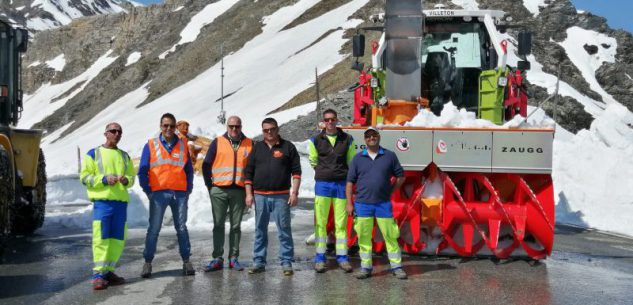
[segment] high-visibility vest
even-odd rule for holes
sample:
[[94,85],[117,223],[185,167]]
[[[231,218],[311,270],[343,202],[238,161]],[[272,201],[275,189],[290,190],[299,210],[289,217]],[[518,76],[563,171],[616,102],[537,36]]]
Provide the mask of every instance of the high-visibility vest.
[[252,140],[248,138],[244,138],[240,143],[237,150],[234,150],[229,139],[223,136],[216,137],[217,145],[216,155],[211,167],[212,178],[214,186],[230,186],[234,184],[238,186],[244,187],[245,183],[245,176],[244,172],[248,161],[248,157],[252,149]]
[[170,154],[161,143],[160,138],[156,138],[148,140],[148,146],[150,153],[149,183],[152,192],[162,190],[187,191],[187,180],[184,168],[189,156],[188,148],[183,141],[179,139],[177,145],[173,147]]

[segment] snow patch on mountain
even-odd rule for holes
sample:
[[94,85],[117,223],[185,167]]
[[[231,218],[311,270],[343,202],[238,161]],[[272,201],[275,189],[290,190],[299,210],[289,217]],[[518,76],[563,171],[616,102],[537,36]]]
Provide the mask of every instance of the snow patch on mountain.
[[222,1],[215,2],[208,5],[198,13],[192,17],[189,23],[185,27],[180,34],[181,38],[180,41],[167,51],[158,56],[160,59],[164,59],[168,55],[176,50],[177,46],[195,41],[201,30],[205,26],[213,22],[216,18],[224,13],[236,4],[240,0],[220,0]]
[[533,15],[535,18],[540,13],[539,8],[540,7],[544,7],[548,5],[546,0],[523,0],[523,4]]
[[70,80],[63,83],[52,85],[50,82],[42,86],[30,96],[25,94],[24,99],[27,106],[22,113],[23,117],[19,125],[28,128],[39,122],[60,108],[64,106],[66,102],[84,89],[102,70],[108,66],[118,58],[118,56],[110,57],[113,51],[109,49],[105,54],[100,57],[93,65],[80,75]]
[[63,69],[66,64],[65,55],[63,54],[58,55],[58,56],[51,60],[47,61],[46,62],[47,65],[52,68],[56,71],[61,72],[59,71],[63,71]]
[[469,10],[479,10],[479,6],[476,0],[451,0],[452,3],[461,7],[464,9]]
[[127,61],[125,66],[128,66],[133,64],[137,62],[141,59],[142,53],[137,51],[132,53],[128,56]]
[[[612,103],[616,103],[615,99],[602,88],[596,79],[595,72],[604,62],[614,63],[617,52],[617,43],[616,39],[600,33],[575,26],[567,29],[567,39],[559,44],[564,48],[569,58],[572,62],[580,71],[585,80],[589,83],[591,89],[601,95],[604,102],[608,104]],[[597,48],[597,52],[591,55],[585,48],[585,46],[592,46]]]

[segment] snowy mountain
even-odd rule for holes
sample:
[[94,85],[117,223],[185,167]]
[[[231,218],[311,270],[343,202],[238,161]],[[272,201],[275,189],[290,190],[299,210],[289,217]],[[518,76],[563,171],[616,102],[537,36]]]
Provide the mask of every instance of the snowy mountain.
[[[315,67],[319,73],[322,93],[331,97],[355,82],[356,74],[350,70],[350,36],[360,26],[369,25],[368,15],[382,11],[382,0],[351,0],[329,1],[307,0],[225,0],[213,1],[172,0],[163,5],[129,8],[127,12],[83,18],[59,28],[38,33],[26,56],[24,84],[27,93],[21,126],[47,129],[44,147],[49,163],[49,177],[69,175],[77,172],[76,147],[84,151],[101,143],[101,130],[108,121],[119,121],[125,130],[121,146],[134,156],[138,156],[144,140],[156,133],[159,115],[168,111],[190,122],[195,133],[213,136],[224,129],[215,119],[219,113],[221,43],[225,54],[224,106],[229,114],[240,114],[244,119],[244,129],[248,136],[257,136],[259,122],[271,112],[283,124],[315,110],[313,89]],[[561,80],[557,98],[539,106],[539,115],[555,116],[558,125],[555,142],[554,179],[557,204],[557,221],[633,235],[633,231],[627,224],[633,221],[633,199],[629,192],[633,187],[633,180],[628,177],[633,170],[633,53],[633,37],[629,32],[609,30],[604,19],[586,12],[578,12],[568,0],[547,1],[453,0],[448,7],[475,9],[502,9],[512,16],[515,22],[534,32],[532,68],[527,74],[533,93],[533,107],[555,92],[559,65]],[[192,209],[205,215],[209,205],[206,190],[201,186],[192,193]],[[52,202],[77,200],[63,190],[74,188],[52,182]],[[84,225],[81,216],[89,218],[84,210],[78,218],[59,217],[65,221]],[[140,189],[135,186],[133,201],[147,205]],[[211,220],[194,216],[190,224],[205,227]],[[311,195],[309,177],[305,177],[302,195]],[[517,30],[511,28],[506,36],[511,42],[516,36]],[[147,220],[137,209],[139,222]],[[286,130],[299,129],[296,125],[287,125]],[[338,98],[339,102],[349,105],[351,101]],[[430,7],[435,3],[424,1]]]
[[0,18],[7,20],[12,23],[17,24],[28,29],[33,32],[51,29],[69,24],[73,20],[81,17],[115,13],[126,12],[126,7],[137,6],[143,5],[134,1],[120,0],[7,0],[0,3]]

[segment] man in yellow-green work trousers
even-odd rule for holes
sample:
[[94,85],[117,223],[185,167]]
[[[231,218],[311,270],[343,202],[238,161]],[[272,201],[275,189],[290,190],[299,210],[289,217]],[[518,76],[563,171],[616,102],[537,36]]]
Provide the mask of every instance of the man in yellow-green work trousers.
[[123,250],[126,231],[127,205],[129,198],[128,190],[134,183],[135,171],[132,161],[126,152],[116,147],[122,136],[122,127],[117,123],[108,123],[105,131],[106,143],[88,151],[83,159],[80,180],[86,186],[89,198],[93,203],[93,258],[94,262],[93,275],[93,290],[100,290],[105,289],[110,285],[119,285],[125,283],[124,279],[113,272]]
[[315,270],[318,274],[326,271],[326,249],[327,237],[326,226],[332,205],[336,240],[336,255],[339,266],[346,272],[351,272],[352,268],[349,262],[348,257],[346,226],[347,222],[345,191],[345,181],[348,170],[348,164],[355,154],[355,149],[352,136],[337,128],[337,112],[331,109],[323,111],[323,121],[325,128],[317,135],[311,138],[309,145],[309,160],[315,171],[315,201],[314,205],[315,217],[315,244],[316,248],[315,263]]
[[[370,277],[372,270],[372,234],[375,218],[384,239],[393,275],[400,279],[406,279],[407,275],[402,268],[401,261],[401,251],[398,244],[399,230],[393,216],[391,200],[391,194],[401,186],[404,181],[404,172],[395,153],[379,146],[380,142],[380,135],[377,129],[370,127],[363,133],[367,148],[353,157],[347,177],[346,192],[347,204],[346,209],[349,214],[355,214],[355,229],[358,235],[359,255],[361,259],[361,268],[355,277],[362,279]],[[356,198],[352,202],[353,188],[356,183]],[[397,177],[395,183],[391,185],[391,180],[393,176]]]

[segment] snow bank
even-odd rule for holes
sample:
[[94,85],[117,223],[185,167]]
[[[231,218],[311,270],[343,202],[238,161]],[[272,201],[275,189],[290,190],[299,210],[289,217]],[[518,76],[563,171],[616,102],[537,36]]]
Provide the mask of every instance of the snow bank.
[[[59,175],[50,177],[47,187],[47,196],[49,211],[46,216],[46,225],[59,225],[70,228],[90,229],[92,225],[92,207],[88,200],[85,188],[80,182],[77,173],[68,175]],[[202,176],[194,176],[194,188],[189,198],[188,220],[187,224],[189,230],[211,230],[213,222],[210,200]],[[130,202],[128,206],[128,227],[147,227],[149,215],[149,201],[137,181],[130,191]],[[302,156],[301,160],[302,172],[302,183],[299,194],[300,198],[310,198],[314,196],[314,172],[307,159],[308,141],[294,144]],[[311,225],[313,217],[312,211],[292,209],[293,222],[296,224]],[[244,216],[242,224],[242,231],[254,231],[254,210]],[[171,217],[171,212],[168,208],[164,218],[164,227],[174,226]],[[80,205],[70,213],[66,210],[60,213],[58,206]],[[271,222],[271,227],[275,225]]]

